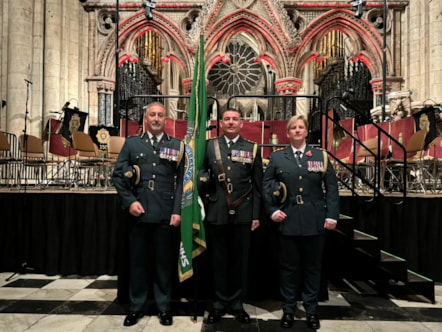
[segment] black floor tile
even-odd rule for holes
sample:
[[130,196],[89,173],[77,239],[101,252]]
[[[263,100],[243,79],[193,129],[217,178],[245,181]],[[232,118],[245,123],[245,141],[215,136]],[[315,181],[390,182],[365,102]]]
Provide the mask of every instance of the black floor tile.
[[282,328],[280,325],[280,321],[278,320],[269,320],[265,321],[261,320],[259,322],[259,331],[262,332],[288,332],[292,331],[301,332],[312,332],[312,330],[307,327],[306,322],[305,320],[295,320],[294,324],[292,328]]
[[95,275],[84,275],[71,274],[67,275],[64,275],[60,278],[63,279],[95,279],[99,276]]
[[312,332],[312,330],[307,327],[305,320],[295,320],[294,324],[292,328],[281,328],[279,320],[266,320],[252,319],[250,324],[242,324],[237,321],[233,318],[223,318],[218,323],[212,324],[203,323],[202,327],[201,332],[233,332],[231,331],[240,332],[253,332],[257,331],[262,332],[288,332],[292,331],[301,332]]
[[68,314],[89,315],[99,315],[110,306],[112,302],[102,301],[64,301],[63,303],[52,310],[49,314]]
[[129,311],[129,305],[127,304],[121,304],[115,301],[109,305],[101,314],[102,315],[127,315]]
[[369,307],[373,307],[378,308],[380,307],[385,308],[396,307],[396,305],[386,297],[369,295],[354,294],[348,293],[342,293],[342,295],[345,299],[351,306],[364,308]]
[[16,302],[18,301],[14,300],[9,300],[1,299],[0,302],[0,313],[4,312],[4,311],[6,308],[11,306],[12,305]]
[[242,324],[233,318],[222,318],[220,321],[214,324],[207,324],[204,322],[202,327],[201,332],[229,332],[233,331],[250,332],[256,332],[260,331],[257,319],[252,319],[250,324]]
[[412,320],[416,321],[435,322],[442,322],[442,308],[406,308],[407,313],[415,319]]
[[116,289],[117,287],[117,280],[96,280],[94,281],[85,288],[94,289]]
[[49,284],[55,280],[45,279],[18,279],[14,281],[4,285],[1,287],[8,287],[27,288],[41,288]]
[[16,313],[37,314],[48,314],[52,312],[56,308],[64,303],[64,301],[59,301],[37,300],[14,300],[11,302],[10,300],[10,305],[1,310],[2,313]]

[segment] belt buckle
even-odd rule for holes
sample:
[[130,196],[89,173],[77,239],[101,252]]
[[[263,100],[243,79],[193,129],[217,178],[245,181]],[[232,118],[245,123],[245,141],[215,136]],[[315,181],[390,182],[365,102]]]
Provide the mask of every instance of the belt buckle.
[[228,183],[227,186],[227,190],[230,195],[233,191],[233,187],[232,183]]
[[296,203],[299,205],[305,204],[304,203],[301,195],[296,195]]
[[225,181],[226,177],[225,173],[221,173],[223,174],[219,174],[218,177],[218,181],[221,182]]
[[154,179],[153,181],[152,179],[148,181],[148,189],[151,189],[149,190],[154,191]]

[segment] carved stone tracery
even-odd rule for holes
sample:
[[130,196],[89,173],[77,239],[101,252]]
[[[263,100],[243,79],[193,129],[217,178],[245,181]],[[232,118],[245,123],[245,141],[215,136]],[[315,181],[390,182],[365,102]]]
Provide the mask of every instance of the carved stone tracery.
[[[278,93],[285,94],[297,94],[303,84],[303,74],[307,63],[313,60],[319,62],[326,56],[319,48],[321,39],[329,31],[338,30],[343,32],[351,42],[353,53],[348,56],[351,61],[364,61],[374,78],[373,89],[375,93],[379,91],[377,81],[381,75],[382,54],[381,39],[379,33],[384,24],[380,8],[372,8],[364,13],[364,20],[355,20],[352,11],[336,9],[330,11],[330,7],[305,9],[301,3],[284,7],[283,2],[276,0],[209,0],[204,2],[201,8],[191,9],[180,19],[175,16],[173,20],[167,17],[167,12],[156,11],[155,20],[146,22],[142,11],[135,15],[126,15],[119,28],[124,46],[124,52],[130,58],[137,58],[133,48],[134,41],[143,31],[154,30],[164,38],[166,45],[159,56],[166,62],[171,61],[177,64],[180,71],[181,87],[185,86],[182,78],[192,76],[195,52],[198,46],[199,34],[204,33],[206,46],[205,53],[212,61],[209,66],[221,59],[229,59],[226,55],[227,46],[239,33],[250,38],[256,61],[272,69],[276,75],[273,83]],[[107,38],[101,45],[95,72],[98,76],[111,77],[113,72],[112,60],[115,38],[112,29],[114,22],[112,9],[101,9],[98,18],[98,31]],[[140,56],[140,63],[156,80],[159,85],[162,81],[162,76],[153,63],[153,59]],[[395,76],[390,51],[387,56],[389,75]],[[387,22],[387,31],[391,30],[393,15],[388,15]],[[329,56],[330,64],[337,59]]]
[[239,8],[240,8],[244,9],[249,7],[255,0],[232,0],[232,3]]

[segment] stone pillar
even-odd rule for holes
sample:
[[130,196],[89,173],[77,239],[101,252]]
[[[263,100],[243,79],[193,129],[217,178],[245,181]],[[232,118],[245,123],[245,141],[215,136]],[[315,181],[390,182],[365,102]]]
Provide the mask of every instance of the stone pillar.
[[[8,112],[6,130],[17,135],[17,137],[22,134],[25,127],[24,119],[25,119],[26,105],[27,103],[29,120],[31,112],[30,106],[32,101],[33,84],[29,84],[28,90],[25,79],[34,83],[32,75],[33,43],[32,37],[33,19],[33,0],[23,0],[21,1],[8,1],[8,21],[6,27],[7,40],[4,40],[7,50],[7,58],[6,62],[7,74],[7,108]],[[30,130],[30,121],[27,122],[27,134],[37,134]]]
[[[428,53],[432,54],[429,65],[430,75],[430,80],[429,95],[425,97],[434,99],[438,102],[442,102],[442,21],[441,17],[442,9],[442,1],[433,1],[429,3],[429,37],[429,48]],[[422,33],[426,33],[424,29]]]
[[[88,12],[88,22],[87,26],[88,32],[88,39],[89,45],[87,58],[88,62],[88,76],[87,80],[88,84],[87,90],[88,108],[87,112],[89,113],[88,119],[90,124],[94,124],[98,123],[98,118],[99,102],[98,97],[99,89],[103,89],[103,86],[99,86],[99,82],[101,79],[101,77],[97,77],[96,68],[96,64],[95,60],[97,57],[97,50],[99,45],[99,41],[97,33],[97,13],[92,10]],[[117,88],[114,85],[113,89]],[[112,61],[111,59],[108,61]],[[115,79],[115,75],[113,78]],[[87,96],[83,96],[84,98]],[[115,61],[114,64],[115,67]]]
[[[6,45],[2,44],[2,46],[0,49],[0,103],[6,99],[6,94],[5,92],[3,83],[4,79],[4,68],[6,68],[5,61],[4,63],[6,51],[5,48]],[[2,108],[2,104],[0,104],[0,126],[0,131],[6,131],[6,108]],[[4,15],[3,8],[3,2],[1,6],[0,4],[0,39],[2,35],[3,37],[3,19]]]
[[[60,111],[65,101],[60,100],[61,62],[62,42],[66,29],[61,29],[63,21],[60,1],[56,0],[46,0],[45,17],[46,25],[44,39],[44,47],[43,51],[44,57],[43,75],[44,85],[43,93],[44,97],[44,112],[55,112]],[[66,82],[69,78],[67,76],[65,80]],[[50,115],[46,114],[47,119]]]

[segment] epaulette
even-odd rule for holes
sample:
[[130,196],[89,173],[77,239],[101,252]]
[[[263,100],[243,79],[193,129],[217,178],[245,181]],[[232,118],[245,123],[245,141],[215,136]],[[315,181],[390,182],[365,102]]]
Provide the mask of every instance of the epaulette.
[[254,163],[255,159],[258,149],[258,144],[256,143],[252,143],[254,144],[253,147],[252,163]]
[[244,142],[245,141],[252,144],[256,144],[257,143],[248,139],[244,138]]
[[328,154],[326,150],[324,149],[320,149],[323,153],[324,162],[323,177],[324,177],[327,171],[328,163]]
[[178,167],[179,166],[181,161],[184,154],[185,149],[185,145],[184,141],[181,140],[180,143],[180,148],[178,157],[177,162],[177,169]]

